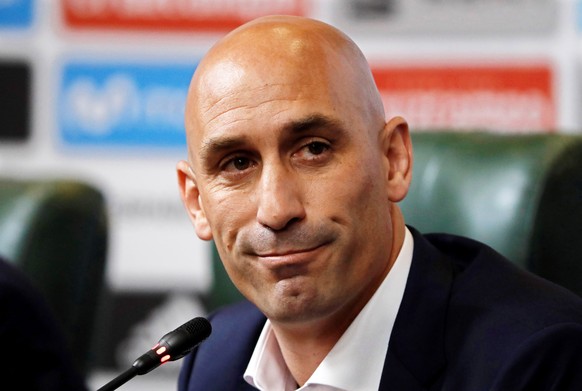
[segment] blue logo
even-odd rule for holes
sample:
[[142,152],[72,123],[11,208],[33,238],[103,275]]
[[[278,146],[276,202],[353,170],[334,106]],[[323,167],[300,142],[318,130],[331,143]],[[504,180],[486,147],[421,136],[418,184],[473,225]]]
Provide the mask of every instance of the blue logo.
[[0,28],[10,27],[11,28],[21,28],[30,26],[32,22],[33,8],[33,0],[0,0]]
[[73,146],[180,147],[185,145],[184,110],[189,83],[196,65],[164,64],[104,64],[84,62],[72,62],[64,66],[61,80],[60,95],[58,102],[58,124],[61,141],[66,145]]

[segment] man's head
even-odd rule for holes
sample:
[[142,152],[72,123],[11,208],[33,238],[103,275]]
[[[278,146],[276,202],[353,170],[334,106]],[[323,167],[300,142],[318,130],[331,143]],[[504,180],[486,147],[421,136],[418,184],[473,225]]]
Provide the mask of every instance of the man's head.
[[325,320],[353,318],[371,296],[389,270],[402,243],[405,225],[395,203],[406,197],[412,170],[412,151],[406,122],[399,116],[386,121],[382,103],[365,58],[355,44],[340,31],[324,23],[300,17],[274,16],[261,18],[240,27],[219,41],[199,64],[190,86],[185,119],[188,143],[189,161],[177,164],[181,195],[199,237],[205,240],[213,239],[226,269],[236,286],[274,322],[289,324]]

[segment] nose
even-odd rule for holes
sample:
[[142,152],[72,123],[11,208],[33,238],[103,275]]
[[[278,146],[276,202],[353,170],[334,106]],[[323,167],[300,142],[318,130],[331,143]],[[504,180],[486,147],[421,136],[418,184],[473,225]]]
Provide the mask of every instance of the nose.
[[283,166],[271,167],[265,166],[262,171],[261,180],[258,191],[258,200],[257,219],[260,224],[275,231],[283,230],[295,221],[301,220],[306,216],[301,194],[301,187],[298,180],[292,170],[288,169]]

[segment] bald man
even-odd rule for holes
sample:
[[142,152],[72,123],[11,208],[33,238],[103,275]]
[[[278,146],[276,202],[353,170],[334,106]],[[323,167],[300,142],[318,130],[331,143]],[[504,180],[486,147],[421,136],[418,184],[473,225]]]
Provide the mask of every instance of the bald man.
[[186,358],[179,378],[179,390],[407,390],[582,390],[582,301],[567,291],[515,268],[492,249],[469,239],[445,235],[424,235],[406,225],[397,203],[406,196],[412,176],[413,156],[407,121],[400,117],[386,118],[380,96],[363,53],[345,34],[322,22],[300,17],[266,16],[239,27],[215,44],[198,66],[190,86],[186,110],[188,160],[177,163],[180,194],[199,238],[213,240],[229,277],[248,300],[210,315],[214,334]]

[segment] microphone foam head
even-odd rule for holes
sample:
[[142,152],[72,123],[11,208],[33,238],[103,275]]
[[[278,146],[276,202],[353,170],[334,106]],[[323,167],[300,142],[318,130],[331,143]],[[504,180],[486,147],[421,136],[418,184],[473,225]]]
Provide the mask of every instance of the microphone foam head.
[[189,334],[198,338],[202,338],[200,342],[205,339],[211,334],[212,328],[210,322],[206,319],[202,317],[196,317],[179,327],[179,329],[182,328]]
[[183,357],[187,354],[203,341],[210,336],[212,329],[210,322],[206,319],[202,317],[196,317],[187,322],[176,329],[162,337],[159,342],[159,346],[166,346],[167,352],[171,356],[170,360],[172,361]]

